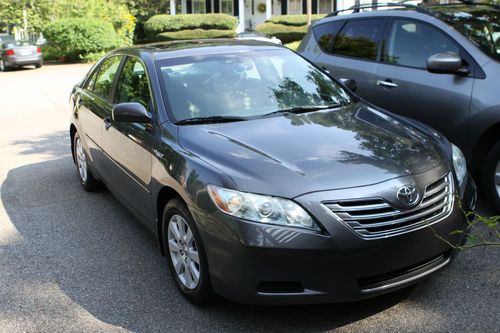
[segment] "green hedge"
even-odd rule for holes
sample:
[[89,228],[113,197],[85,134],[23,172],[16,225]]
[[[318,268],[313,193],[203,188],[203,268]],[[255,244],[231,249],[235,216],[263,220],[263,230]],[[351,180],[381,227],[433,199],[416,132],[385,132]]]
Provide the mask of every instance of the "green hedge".
[[[260,24],[256,27],[257,31],[270,37],[273,36],[280,39],[284,44],[302,40],[307,32],[307,15],[284,15],[272,17],[264,23]],[[325,14],[312,15],[312,21],[323,18]]]
[[235,30],[237,25],[237,18],[226,14],[180,14],[178,15],[156,15],[148,19],[144,25],[144,31],[146,36],[153,39],[161,33],[178,31],[199,29],[210,30]]
[[[289,26],[302,26],[307,24],[307,15],[303,14],[305,15],[285,15],[272,17],[272,18],[266,21],[267,22],[284,25]],[[326,14],[314,14],[316,15],[312,15],[312,21],[320,19],[326,16],[324,15]]]
[[284,25],[267,22],[257,26],[256,29],[259,32],[264,34],[268,36],[274,36],[282,41],[283,44],[290,43],[296,41],[302,40],[307,32],[307,25],[299,26],[286,26]]
[[59,53],[70,61],[77,61],[87,59],[89,55],[108,51],[119,46],[121,42],[114,29],[111,23],[102,20],[89,18],[70,18],[55,21],[47,25],[43,32],[51,47],[55,48]]
[[228,38],[235,37],[236,34],[234,30],[221,30],[211,29],[207,30],[201,29],[194,29],[192,30],[184,30],[171,32],[167,32],[161,33],[156,36],[156,40],[161,41],[184,40],[200,39],[215,38]]

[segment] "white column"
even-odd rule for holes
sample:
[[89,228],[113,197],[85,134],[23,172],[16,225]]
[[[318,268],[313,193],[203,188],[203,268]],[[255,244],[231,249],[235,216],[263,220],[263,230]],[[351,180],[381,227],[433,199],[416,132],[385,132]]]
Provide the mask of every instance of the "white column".
[[239,14],[238,18],[239,20],[239,24],[237,28],[237,33],[244,32],[245,30],[245,7],[244,0],[238,0]]
[[272,1],[270,0],[266,0],[266,20],[270,19],[272,16]]
[[176,1],[174,0],[170,0],[170,14],[172,15],[176,15]]

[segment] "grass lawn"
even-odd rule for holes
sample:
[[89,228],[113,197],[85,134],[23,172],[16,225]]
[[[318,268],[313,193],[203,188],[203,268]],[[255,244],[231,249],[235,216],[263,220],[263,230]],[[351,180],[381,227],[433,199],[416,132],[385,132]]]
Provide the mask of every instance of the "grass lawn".
[[295,51],[297,50],[298,46],[299,46],[301,41],[294,41],[296,42],[287,43],[289,44],[285,44],[283,45]]

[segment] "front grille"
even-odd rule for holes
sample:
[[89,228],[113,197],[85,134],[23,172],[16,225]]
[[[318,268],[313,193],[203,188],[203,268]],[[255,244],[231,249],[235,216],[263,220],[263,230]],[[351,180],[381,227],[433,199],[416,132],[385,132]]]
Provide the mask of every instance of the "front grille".
[[439,179],[426,187],[422,200],[418,206],[409,210],[400,210],[394,207],[382,198],[343,200],[332,202],[323,202],[324,205],[359,236],[365,239],[374,239],[385,238],[410,232],[424,227],[437,222],[448,216],[452,210],[453,202],[453,181],[451,173],[446,176]]

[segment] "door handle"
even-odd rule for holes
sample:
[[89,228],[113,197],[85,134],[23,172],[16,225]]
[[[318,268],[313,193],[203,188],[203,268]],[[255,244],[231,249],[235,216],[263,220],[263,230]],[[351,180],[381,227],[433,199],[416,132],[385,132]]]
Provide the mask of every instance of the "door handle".
[[107,131],[111,126],[111,119],[110,117],[106,117],[106,119],[105,117],[103,121],[104,123],[104,127]]
[[395,83],[394,83],[389,79],[388,79],[384,81],[380,80],[377,80],[377,86],[382,86],[390,88],[395,88],[399,86]]

